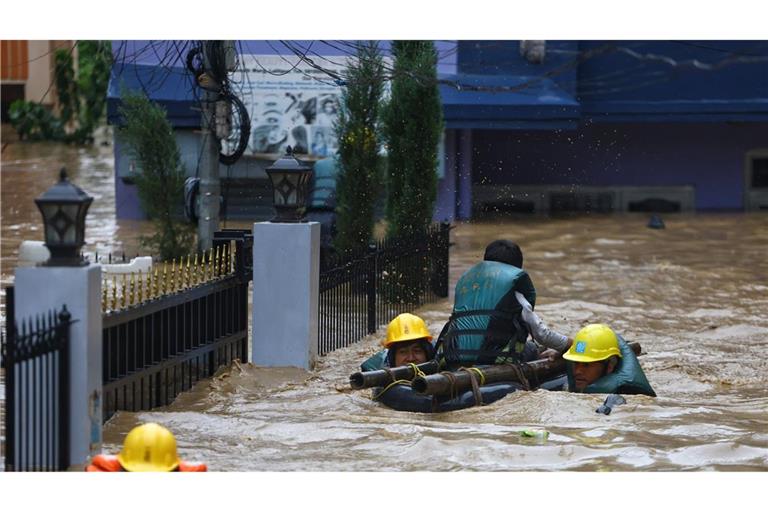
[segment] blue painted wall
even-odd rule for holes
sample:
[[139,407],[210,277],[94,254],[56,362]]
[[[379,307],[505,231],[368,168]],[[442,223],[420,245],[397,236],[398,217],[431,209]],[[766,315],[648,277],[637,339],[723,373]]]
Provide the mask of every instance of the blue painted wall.
[[648,186],[694,185],[697,209],[743,209],[744,157],[748,150],[768,147],[768,41],[617,41],[547,42],[546,60],[540,65],[526,63],[519,55],[518,41],[462,41],[459,45],[458,71],[490,75],[537,75],[546,76],[578,101],[579,109],[573,129],[524,127],[500,130],[473,129],[473,184]]
[[590,124],[577,130],[545,131],[500,131],[478,130],[473,133],[474,149],[473,183],[487,184],[549,185],[562,184],[605,186],[657,186],[694,185],[696,194],[696,208],[701,209],[741,209],[743,205],[744,155],[749,150],[768,147],[768,123],[727,124],[723,123],[692,124],[662,123],[644,124]]
[[[441,58],[438,70],[445,82],[441,87],[446,121],[446,169],[439,185],[436,218],[466,213],[472,183],[619,185],[695,185],[697,209],[742,209],[744,152],[758,148],[768,148],[768,41],[548,41],[545,62],[532,65],[519,55],[519,41],[437,41]],[[183,67],[180,42],[114,41],[115,62],[108,107],[111,122],[119,122],[115,115],[119,96],[119,81],[143,89],[166,106],[176,127],[197,128],[200,116],[193,108],[196,91]],[[353,51],[346,42],[292,41],[295,46],[306,51],[308,56],[343,56]],[[293,55],[287,45],[277,41],[244,41],[238,45],[240,53]],[[193,141],[185,141],[191,151],[198,151]],[[389,42],[381,43],[388,53]]]

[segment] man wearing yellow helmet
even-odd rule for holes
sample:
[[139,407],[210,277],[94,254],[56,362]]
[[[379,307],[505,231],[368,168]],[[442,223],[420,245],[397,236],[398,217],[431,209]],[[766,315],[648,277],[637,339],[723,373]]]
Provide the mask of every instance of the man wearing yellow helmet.
[[433,358],[434,350],[431,342],[432,338],[423,319],[410,313],[403,313],[391,321],[388,325],[386,339],[381,343],[387,350],[386,358],[389,367],[397,367],[409,364],[421,364]]
[[135,427],[126,436],[122,450],[117,456],[107,455],[97,455],[86,469],[89,472],[118,472],[122,471],[137,472],[168,472],[172,471],[189,472],[204,472],[208,470],[205,464],[184,462],[178,456],[175,437],[169,430],[155,423],[149,423]]
[[[365,361],[361,366],[363,371],[377,370],[382,368],[424,363],[434,358],[435,352],[431,342],[432,337],[424,321],[417,316],[409,313],[402,313],[388,324],[386,338],[382,343],[385,349]],[[410,381],[393,381],[385,388],[374,388],[372,398],[395,410],[426,413],[433,412],[443,412],[467,408],[476,404],[476,398],[472,391],[468,391],[457,397],[435,401],[434,397],[415,394],[410,385]],[[515,385],[508,383],[497,383],[479,387],[482,403],[489,404],[518,389]]]
[[541,342],[547,340],[546,345],[556,344],[568,348],[562,357],[568,361],[567,369],[569,390],[588,393],[616,393],[656,395],[649,383],[634,353],[629,347],[624,339],[605,324],[590,324],[581,329],[573,339],[567,337],[550,328],[542,321],[522,294],[516,292],[516,297],[522,308],[522,318],[530,330],[534,340]]
[[562,357],[570,362],[567,368],[570,389],[578,392],[593,393],[643,394],[655,397],[656,394],[649,383],[633,351],[622,337],[605,324],[589,324],[583,328],[574,336],[570,348]]

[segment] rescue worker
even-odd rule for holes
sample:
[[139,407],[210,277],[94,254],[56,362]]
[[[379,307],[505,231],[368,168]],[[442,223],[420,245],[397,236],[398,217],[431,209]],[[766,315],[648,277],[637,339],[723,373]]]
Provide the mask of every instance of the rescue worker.
[[208,470],[205,464],[185,462],[179,459],[175,437],[169,430],[156,423],[146,423],[132,429],[125,438],[123,448],[117,456],[100,454],[96,456],[86,470],[90,472],[118,472],[122,471],[135,472],[169,472],[173,471],[188,472],[204,472]]
[[[403,313],[391,321],[387,328],[386,338],[381,344],[386,348],[361,364],[362,371],[367,371],[424,363],[434,358],[435,353],[431,342],[432,338],[424,321],[418,316],[408,313]],[[465,392],[459,396],[438,400],[433,397],[416,394],[410,386],[410,381],[398,380],[383,388],[373,388],[373,399],[395,410],[427,413],[452,411],[474,406],[477,400],[472,391]],[[483,403],[490,404],[519,388],[512,383],[496,383],[488,386],[480,386],[479,391]]]
[[[527,342],[528,329],[521,317],[522,309],[515,296],[515,292],[519,292],[531,303],[535,303],[536,291],[528,273],[522,269],[523,255],[519,246],[510,240],[495,240],[486,247],[483,261],[473,266],[462,275],[456,285],[453,313],[438,339],[439,358],[443,358],[448,368],[481,364],[501,364],[511,362],[529,361],[540,357],[535,343]],[[560,343],[549,344],[550,338],[540,341],[547,347],[563,351],[567,348]]]
[[522,318],[530,330],[534,340],[552,346],[566,347],[567,351],[561,356],[569,362],[567,366],[568,388],[572,391],[588,393],[615,393],[656,395],[649,383],[634,353],[623,338],[605,324],[589,324],[583,328],[571,339],[549,328],[532,310],[531,306],[522,294],[516,292],[515,296],[522,308]]
[[568,366],[569,389],[576,392],[593,393],[643,394],[655,397],[656,394],[650,385],[634,353],[623,338],[605,324],[589,324],[580,330],[574,337],[570,348],[562,357],[571,363]]

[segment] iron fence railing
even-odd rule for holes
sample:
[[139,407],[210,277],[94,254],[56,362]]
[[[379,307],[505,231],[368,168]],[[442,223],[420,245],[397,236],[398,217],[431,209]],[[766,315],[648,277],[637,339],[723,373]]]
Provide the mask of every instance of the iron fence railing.
[[58,312],[51,311],[17,324],[14,317],[14,299],[13,286],[6,289],[6,332],[0,344],[5,383],[4,451],[5,471],[61,471],[69,468],[69,412],[70,408],[69,377],[69,337],[71,317],[65,306]]
[[370,245],[366,251],[349,256],[330,256],[321,260],[318,335],[318,354],[322,355],[338,348],[347,346],[368,334],[375,333],[379,326],[402,312],[410,311],[424,304],[448,296],[449,232],[451,227],[447,222],[431,227],[424,233],[417,236],[386,239]]
[[227,230],[215,233],[213,258],[194,260],[188,257],[187,264],[166,266],[164,273],[156,270],[145,277],[126,278],[125,285],[114,288],[103,297],[106,312],[103,317],[103,417],[105,421],[118,410],[139,411],[169,404],[181,392],[189,389],[200,379],[211,376],[221,365],[228,364],[234,359],[248,362],[248,284],[251,278],[248,256],[252,249],[252,237],[244,231]]

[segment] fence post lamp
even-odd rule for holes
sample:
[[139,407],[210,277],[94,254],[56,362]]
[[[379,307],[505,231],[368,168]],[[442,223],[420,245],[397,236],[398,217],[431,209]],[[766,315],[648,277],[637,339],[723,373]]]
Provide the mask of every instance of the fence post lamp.
[[269,222],[304,222],[304,218],[308,185],[313,172],[311,168],[300,161],[293,156],[292,148],[288,146],[285,155],[266,170],[273,188],[273,203],[278,215]]
[[85,220],[88,209],[94,199],[67,179],[66,168],[61,168],[59,181],[35,200],[36,205],[42,213],[45,231],[45,244],[52,256],[42,265],[47,266],[84,266],[89,264],[81,255],[80,250],[84,244]]

